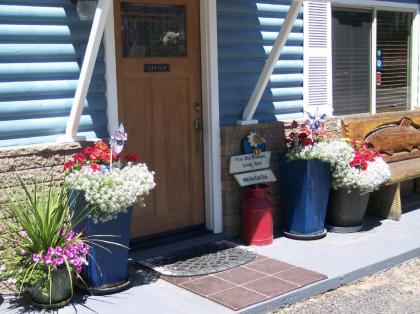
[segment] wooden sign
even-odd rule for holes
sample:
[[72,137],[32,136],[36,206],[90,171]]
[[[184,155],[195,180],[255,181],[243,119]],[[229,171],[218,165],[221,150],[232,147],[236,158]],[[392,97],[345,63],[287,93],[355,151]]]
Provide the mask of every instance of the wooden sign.
[[256,184],[265,183],[276,182],[277,180],[272,170],[268,169],[267,170],[263,170],[251,172],[246,173],[236,174],[234,176],[240,186],[243,187]]
[[230,160],[230,172],[231,174],[257,170],[269,168],[270,164],[271,154],[270,150],[259,154],[258,156],[254,154],[248,154],[244,155],[232,156]]
[[170,72],[170,64],[145,64],[144,67],[144,72]]

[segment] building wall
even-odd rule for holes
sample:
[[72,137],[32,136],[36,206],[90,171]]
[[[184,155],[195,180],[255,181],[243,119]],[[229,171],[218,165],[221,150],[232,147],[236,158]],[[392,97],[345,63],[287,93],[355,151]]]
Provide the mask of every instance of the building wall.
[[0,148],[0,221],[6,217],[4,209],[7,205],[7,199],[5,193],[7,189],[15,187],[18,185],[16,174],[17,173],[29,184],[35,177],[46,182],[50,182],[52,177],[56,181],[62,181],[64,177],[63,168],[64,163],[69,160],[72,154],[73,154],[92,142],[82,142],[84,143],[60,144],[49,144],[35,145],[17,148]]
[[[220,99],[220,126],[234,125],[242,117],[242,113],[250,97],[270,51],[289,8],[290,0],[217,0],[218,30],[219,77]],[[254,117],[261,122],[266,122],[286,119],[299,118],[303,116],[303,18],[302,13],[296,21],[279,61]]]
[[[221,151],[222,195],[223,219],[223,232],[230,238],[235,238],[240,236],[242,223],[241,206],[241,201],[245,188],[241,188],[229,172],[230,157],[242,154],[240,142],[252,131],[255,131],[267,140],[266,150],[272,152],[271,162],[270,166],[278,180],[281,174],[279,173],[278,164],[280,156],[285,152],[286,148],[285,139],[291,128],[291,121],[287,122],[275,122],[261,123],[257,125],[247,126],[230,126],[221,128]],[[269,184],[269,195],[273,203],[274,215],[274,224],[275,232],[279,232],[282,220],[281,195],[281,187],[279,182]],[[326,124],[326,130],[331,132],[335,138],[340,137],[341,127],[341,121],[338,119],[330,119]]]
[[[58,135],[64,134],[67,120],[72,104],[92,23],[79,20],[75,6],[70,0],[0,0],[0,147],[55,142]],[[105,77],[104,50],[102,46],[100,51],[81,120],[80,133],[89,137],[107,137],[106,99],[105,94],[106,86]]]

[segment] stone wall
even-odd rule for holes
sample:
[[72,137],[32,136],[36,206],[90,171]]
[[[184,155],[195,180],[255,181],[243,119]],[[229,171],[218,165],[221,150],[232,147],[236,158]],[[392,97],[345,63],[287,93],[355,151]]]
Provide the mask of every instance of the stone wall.
[[64,163],[70,159],[71,155],[88,145],[92,144],[92,142],[84,142],[82,143],[56,144],[48,144],[20,147],[0,148],[0,219],[5,219],[4,210],[7,203],[5,193],[6,189],[17,186],[18,182],[16,176],[16,171],[28,184],[34,178],[48,182],[52,178],[56,181],[60,181],[64,178],[63,167]]
[[[240,236],[241,232],[241,200],[244,189],[239,186],[229,171],[230,156],[242,155],[241,146],[241,141],[253,130],[265,138],[267,142],[265,149],[272,152],[270,168],[278,179],[280,174],[278,163],[280,155],[285,152],[286,148],[285,140],[287,135],[291,129],[291,121],[287,122],[274,122],[245,126],[232,126],[221,128],[221,161],[223,221],[223,229],[226,236],[230,238],[234,238]],[[281,202],[281,191],[280,184],[277,182],[269,184],[269,193],[273,204],[274,214],[274,224],[275,232],[279,232],[282,217]],[[326,122],[325,129],[333,134],[334,137],[339,137],[341,130],[341,122],[337,119],[332,119]]]

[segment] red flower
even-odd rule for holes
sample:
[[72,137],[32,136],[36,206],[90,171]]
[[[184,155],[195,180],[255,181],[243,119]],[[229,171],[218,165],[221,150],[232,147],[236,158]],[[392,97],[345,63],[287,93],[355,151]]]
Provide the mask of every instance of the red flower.
[[131,154],[121,155],[122,160],[126,161],[124,162],[129,162],[138,163],[141,159],[140,155],[138,154],[137,154],[129,155]]
[[99,172],[101,171],[101,167],[99,166],[100,165],[94,164],[90,166],[93,171],[95,172]]
[[354,150],[354,157],[352,161],[350,162],[350,166],[361,170],[364,171],[368,168],[368,163],[371,162],[375,161],[376,158],[380,155],[378,151],[371,149],[368,148],[368,144],[364,142],[352,140],[351,145],[353,146]]
[[75,162],[81,164],[79,165],[83,165],[86,159],[86,155],[82,153],[77,153],[73,155],[73,159]]
[[293,121],[291,126],[293,127],[291,128],[298,128],[298,122],[294,120],[295,121]]
[[303,141],[303,145],[305,146],[309,146],[314,144],[312,139],[310,138],[305,138]]
[[67,170],[68,170],[74,167],[75,163],[73,161],[69,161],[64,164],[64,169]]
[[94,148],[92,147],[86,147],[83,151],[84,154],[89,155],[93,153],[94,152]]

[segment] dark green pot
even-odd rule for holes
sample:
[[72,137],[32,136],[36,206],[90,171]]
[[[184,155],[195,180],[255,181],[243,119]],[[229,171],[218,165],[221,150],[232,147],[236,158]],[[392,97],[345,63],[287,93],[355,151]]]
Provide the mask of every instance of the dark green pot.
[[40,280],[31,286],[27,290],[28,294],[32,303],[37,306],[43,308],[57,308],[62,307],[69,303],[73,295],[71,287],[70,277],[66,269],[60,269],[52,272],[51,275],[51,296],[50,293],[50,289],[49,282],[47,278]]

